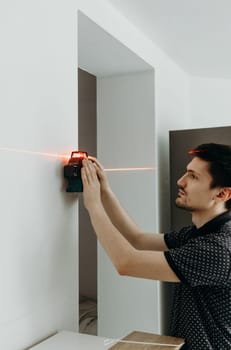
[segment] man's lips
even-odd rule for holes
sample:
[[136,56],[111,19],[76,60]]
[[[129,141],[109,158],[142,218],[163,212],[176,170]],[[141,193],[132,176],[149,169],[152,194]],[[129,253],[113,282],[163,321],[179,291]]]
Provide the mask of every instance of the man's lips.
[[178,192],[178,196],[180,197],[185,195],[186,194],[183,190],[179,189]]

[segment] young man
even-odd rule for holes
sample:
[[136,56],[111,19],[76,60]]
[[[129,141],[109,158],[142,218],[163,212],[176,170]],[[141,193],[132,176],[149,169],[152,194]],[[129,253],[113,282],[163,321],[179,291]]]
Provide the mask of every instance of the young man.
[[231,349],[231,204],[231,146],[216,144],[203,144],[191,151],[192,159],[187,166],[185,174],[178,180],[177,184],[179,188],[176,205],[192,213],[192,226],[182,228],[180,231],[163,234],[151,234],[143,233],[121,206],[110,187],[102,167],[95,158],[90,158],[93,162],[87,159],[83,160],[82,177],[84,190],[83,194],[85,206],[89,213],[92,224],[98,238],[106,251],[119,274],[124,275],[163,281],[176,282],[172,314],[172,336],[185,338],[186,342],[184,349],[197,350]]

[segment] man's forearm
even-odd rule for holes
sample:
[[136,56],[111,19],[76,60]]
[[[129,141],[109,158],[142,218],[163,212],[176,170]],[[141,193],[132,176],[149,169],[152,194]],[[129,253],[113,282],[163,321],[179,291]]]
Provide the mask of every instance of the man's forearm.
[[162,234],[146,233],[142,232],[138,226],[130,217],[121,205],[119,201],[116,197],[114,193],[109,189],[101,194],[101,199],[105,210],[112,223],[118,230],[130,243],[134,248],[141,250],[147,250],[164,251],[168,250],[166,245]]
[[115,195],[111,190],[106,190],[108,191],[104,191],[101,195],[101,199],[105,210],[112,223],[118,230],[133,246],[136,245],[136,241],[141,231],[138,226],[130,217],[126,211],[121,205],[119,201]]
[[88,209],[92,224],[98,239],[104,248],[106,252],[119,274],[125,276],[137,277],[164,281],[179,282],[178,278],[168,264],[164,255],[163,252],[152,251],[148,250],[140,251],[136,249],[124,238],[113,224],[107,215],[101,203],[97,203],[97,205],[92,205]]
[[93,227],[98,239],[104,248],[111,260],[113,264],[119,273],[123,272],[123,268],[126,264],[126,260],[134,249],[130,243],[120,233],[117,228],[113,225],[106,212],[102,205],[98,205],[90,208],[89,214],[91,221]]

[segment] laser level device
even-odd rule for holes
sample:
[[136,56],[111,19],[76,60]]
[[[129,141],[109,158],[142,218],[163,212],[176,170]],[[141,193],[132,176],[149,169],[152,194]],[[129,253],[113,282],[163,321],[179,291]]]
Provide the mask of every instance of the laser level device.
[[73,151],[67,165],[64,166],[64,177],[67,181],[67,185],[66,192],[83,192],[83,187],[81,175],[82,161],[83,159],[88,157],[88,156],[87,152],[81,151]]

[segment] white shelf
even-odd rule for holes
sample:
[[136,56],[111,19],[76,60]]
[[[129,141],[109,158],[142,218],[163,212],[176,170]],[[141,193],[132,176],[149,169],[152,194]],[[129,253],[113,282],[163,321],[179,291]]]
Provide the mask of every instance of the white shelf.
[[41,343],[29,349],[32,350],[106,350],[114,344],[108,344],[107,338],[77,333],[74,332],[62,331]]

